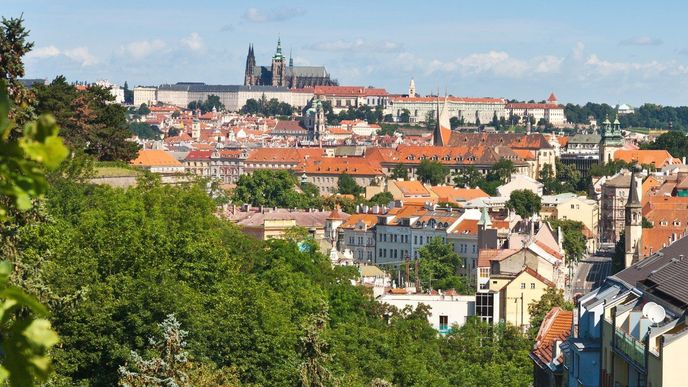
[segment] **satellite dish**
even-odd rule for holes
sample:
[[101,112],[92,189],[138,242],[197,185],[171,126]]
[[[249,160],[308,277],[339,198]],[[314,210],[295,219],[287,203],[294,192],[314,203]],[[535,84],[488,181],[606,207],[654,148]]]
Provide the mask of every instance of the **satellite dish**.
[[649,316],[648,312],[653,306],[658,305],[654,302],[652,302],[650,301],[645,304],[642,309],[642,313],[644,317],[649,318]]
[[664,320],[666,316],[666,312],[662,306],[655,304],[648,309],[648,319],[654,324],[660,323]]

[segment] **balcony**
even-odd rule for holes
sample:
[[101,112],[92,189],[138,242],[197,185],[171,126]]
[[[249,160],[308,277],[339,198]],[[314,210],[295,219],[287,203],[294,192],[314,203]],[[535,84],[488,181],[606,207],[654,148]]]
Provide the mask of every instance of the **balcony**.
[[[623,357],[630,364],[640,372],[646,372],[645,365],[645,344],[617,327],[612,327],[614,332],[613,343],[613,348],[614,352]],[[606,321],[604,322],[612,326],[610,322]]]

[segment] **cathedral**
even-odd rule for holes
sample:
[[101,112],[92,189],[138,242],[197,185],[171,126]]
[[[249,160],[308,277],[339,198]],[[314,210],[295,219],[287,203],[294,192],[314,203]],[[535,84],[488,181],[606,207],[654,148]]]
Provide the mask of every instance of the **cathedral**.
[[273,86],[293,88],[300,88],[318,86],[334,86],[338,85],[336,80],[331,79],[324,66],[294,66],[291,54],[288,63],[282,52],[281,43],[280,39],[278,39],[276,51],[272,58],[272,62],[270,66],[257,66],[254,53],[253,45],[249,45],[248,53],[246,63],[244,85],[256,85]]

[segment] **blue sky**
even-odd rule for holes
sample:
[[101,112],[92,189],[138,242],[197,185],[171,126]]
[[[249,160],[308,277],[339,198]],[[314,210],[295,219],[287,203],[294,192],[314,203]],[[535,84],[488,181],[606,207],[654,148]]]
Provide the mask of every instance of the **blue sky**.
[[23,14],[36,48],[26,59],[28,77],[52,78],[62,73],[70,80],[109,80],[120,83],[155,85],[183,81],[229,84],[242,84],[247,46],[253,42],[258,64],[269,64],[279,34],[286,52],[292,51],[296,64],[323,65],[342,85],[385,86],[390,92],[404,92],[413,76],[419,92],[424,94],[439,90],[462,96],[488,96],[525,99],[545,99],[553,90],[562,102],[653,103],[688,105],[688,33],[688,2],[594,1],[351,1],[341,2],[288,1],[164,1],[0,0],[0,15],[7,17]]

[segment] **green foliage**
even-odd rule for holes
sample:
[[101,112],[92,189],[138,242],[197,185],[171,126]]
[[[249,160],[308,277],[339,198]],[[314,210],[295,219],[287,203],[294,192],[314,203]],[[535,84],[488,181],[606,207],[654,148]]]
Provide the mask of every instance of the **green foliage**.
[[363,193],[364,191],[363,187],[359,186],[351,175],[344,173],[339,176],[338,181],[338,192],[341,194],[348,194],[352,195],[357,196]]
[[624,160],[614,160],[603,165],[595,164],[590,167],[589,171],[589,175],[594,176],[612,176],[617,173],[622,169],[627,169],[631,167],[631,164],[626,163]]
[[[684,130],[688,129],[688,107],[684,106],[675,107],[646,103],[637,108],[633,114],[626,114],[618,116],[622,128],[668,128],[671,122],[674,129],[680,130]],[[614,117],[617,115],[615,107],[605,104],[588,103],[583,106],[567,104],[564,111],[567,121],[575,123],[588,124],[588,116],[594,116],[598,123],[603,121],[607,117]],[[671,154],[676,157],[683,157],[672,154]]]
[[416,173],[419,180],[424,183],[434,185],[438,185],[444,183],[447,175],[449,174],[449,169],[438,161],[432,161],[427,159],[422,161],[417,168]]
[[565,164],[556,159],[556,167],[557,171],[555,175],[550,164],[545,164],[540,172],[538,180],[544,185],[543,190],[545,195],[552,195],[561,193],[583,191],[585,190],[585,180],[583,180],[581,175],[574,165]]
[[535,214],[539,213],[541,209],[541,198],[533,192],[529,190],[516,190],[511,192],[509,200],[506,203],[506,208],[514,212],[523,218],[528,218]]
[[128,161],[135,157],[138,151],[138,145],[128,140],[131,135],[127,121],[127,109],[121,105],[113,103],[114,99],[109,90],[102,87],[92,86],[83,91],[79,91],[72,85],[68,84],[64,76],[59,76],[49,85],[35,85],[33,89],[36,95],[36,112],[41,113],[49,113],[54,114],[57,123],[62,129],[62,134],[66,144],[74,151],[82,150],[102,161],[111,161],[115,160]]
[[19,79],[25,75],[24,65],[21,58],[33,48],[34,43],[28,41],[28,37],[29,33],[23,25],[24,21],[22,17],[16,18],[8,18],[2,17],[0,25],[0,69],[0,81],[6,82],[2,89],[7,89],[14,102],[9,115],[17,123],[18,127],[22,127],[27,120],[34,118],[29,107],[32,100],[32,93],[23,86]]
[[35,379],[41,381],[46,380],[52,369],[49,353],[50,349],[59,342],[59,338],[53,330],[49,321],[43,317],[48,315],[48,310],[34,298],[28,295],[21,289],[8,283],[12,270],[12,265],[4,260],[0,265],[0,298],[2,302],[0,306],[0,330],[3,334],[0,346],[3,356],[0,365],[0,383],[8,380],[11,386],[32,386]]
[[241,112],[245,114],[256,114],[264,116],[291,116],[294,112],[294,108],[290,105],[284,102],[280,102],[275,98],[268,100],[264,97],[258,100],[252,99],[248,99],[245,105],[242,107]]
[[221,103],[219,96],[215,95],[209,95],[205,101],[193,101],[189,103],[187,107],[191,110],[195,110],[199,109],[202,114],[213,111],[214,108],[217,111],[223,111],[225,108],[224,104]]
[[394,136],[398,127],[398,125],[394,124],[388,124],[382,123],[380,124],[381,128],[377,131],[377,135],[382,136],[388,135],[389,136]]
[[391,175],[391,179],[396,180],[402,180],[407,181],[409,177],[408,175],[409,175],[408,169],[401,164],[398,164],[392,171]]
[[[677,131],[670,131],[657,137],[654,142],[646,144],[641,144],[641,149],[648,149],[667,150],[673,157],[682,158],[688,156],[688,137],[683,132]],[[685,128],[688,128],[688,117],[685,118],[687,119],[683,124]]]
[[453,130],[461,126],[465,125],[465,122],[462,116],[461,118],[455,117],[451,117],[450,120],[450,126],[452,130]]
[[492,181],[499,182],[500,184],[504,184],[510,181],[511,176],[516,170],[515,166],[511,160],[507,160],[501,157],[500,160],[494,164],[488,173],[487,180]]
[[129,125],[129,130],[140,138],[145,139],[160,139],[160,135],[161,133],[157,127],[154,127],[146,123],[140,122],[131,122]]
[[528,336],[533,340],[535,339],[539,330],[541,324],[546,314],[553,308],[558,306],[565,310],[573,310],[573,305],[570,301],[566,301],[564,298],[563,290],[552,287],[548,287],[540,300],[534,301],[528,305],[528,310],[530,314],[530,327],[528,331]]
[[[58,134],[59,129],[53,117],[48,115],[41,116],[38,120],[27,123],[20,132],[20,137],[10,136],[11,131],[16,130],[14,123],[9,117],[10,101],[4,81],[0,80],[0,196],[11,201],[11,205],[21,211],[29,209],[32,205],[32,198],[42,195],[46,189],[46,183],[44,175],[44,168],[55,169],[67,155],[68,151]],[[7,215],[7,203],[4,199],[0,204],[0,219]]]
[[[42,115],[35,121],[28,122],[20,129],[10,117],[11,104],[5,79],[0,80],[0,219],[3,223],[2,229],[13,229],[22,225],[14,222],[21,211],[26,211],[32,207],[34,198],[41,196],[46,190],[47,184],[44,174],[46,170],[55,170],[69,152],[58,135],[59,130],[52,116]],[[45,381],[52,369],[49,351],[59,340],[46,317],[48,313],[47,309],[22,289],[9,283],[13,265],[4,260],[0,264],[0,330],[2,334],[0,345],[2,356],[0,360],[0,382],[8,381],[11,386],[32,386],[35,381]],[[14,23],[3,19],[4,26]],[[4,47],[6,42],[0,42],[0,46]],[[12,62],[12,58],[2,59]],[[9,135],[14,131],[15,135]]]
[[486,180],[484,176],[473,166],[469,166],[462,169],[454,175],[453,181],[456,187],[467,188],[480,186],[485,184]]
[[151,111],[146,103],[142,103],[136,112],[138,115],[143,116],[150,114]]
[[470,290],[465,277],[459,276],[458,273],[459,269],[464,267],[464,261],[454,250],[452,244],[446,243],[439,237],[435,237],[428,243],[424,245],[418,250],[419,256],[419,277],[423,288],[428,289],[444,289],[442,290],[454,289],[461,294],[469,294]]
[[650,229],[653,228],[653,224],[647,218],[643,216],[642,219],[642,228],[646,229]]
[[347,120],[354,120],[358,119],[367,121],[370,124],[375,124],[379,123],[383,121],[383,115],[382,108],[378,106],[373,109],[367,105],[362,105],[357,108],[351,107],[350,106],[347,110],[343,110],[338,113],[337,118],[338,121]]
[[394,200],[392,194],[388,192],[380,192],[380,193],[373,195],[369,201],[369,204],[374,205],[378,205],[380,206],[387,205]]
[[437,119],[436,114],[437,114],[435,110],[431,110],[426,113],[425,121],[425,125],[427,129],[434,129],[437,125]]
[[399,122],[404,123],[409,123],[410,121],[410,111],[406,109],[403,109],[399,117]]
[[566,220],[554,219],[549,221],[555,233],[560,226],[563,234],[563,248],[567,255],[569,260],[578,261],[584,257],[586,250],[586,239],[582,232],[583,230],[583,223],[571,220]]
[[240,176],[239,180],[231,198],[232,202],[238,205],[248,203],[254,206],[259,206],[289,208],[310,208],[319,207],[320,203],[320,197],[317,188],[311,184],[302,186],[302,192],[298,192],[296,188],[297,184],[296,178],[288,171],[284,170],[257,170],[252,173]]

